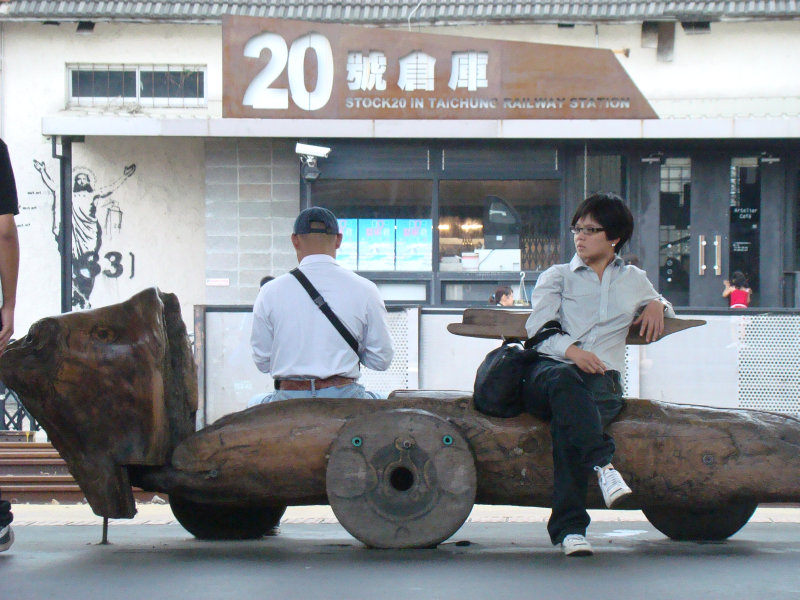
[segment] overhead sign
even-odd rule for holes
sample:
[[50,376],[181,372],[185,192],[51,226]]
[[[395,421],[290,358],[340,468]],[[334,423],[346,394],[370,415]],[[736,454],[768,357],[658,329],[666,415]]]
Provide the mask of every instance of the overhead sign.
[[223,117],[306,119],[651,119],[658,117],[610,50],[403,32],[393,30],[299,21],[228,16],[223,19]]

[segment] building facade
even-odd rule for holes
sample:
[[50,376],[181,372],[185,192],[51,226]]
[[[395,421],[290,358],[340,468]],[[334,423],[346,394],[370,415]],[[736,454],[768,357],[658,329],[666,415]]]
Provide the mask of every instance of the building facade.
[[[800,12],[788,3],[698,3],[520,2],[496,6],[475,2],[247,3],[204,2],[52,3],[13,0],[0,3],[0,134],[9,146],[20,196],[19,228],[23,251],[17,309],[19,332],[42,316],[117,302],[152,284],[178,295],[189,323],[192,304],[252,304],[262,276],[285,273],[297,263],[288,237],[297,210],[312,203],[331,207],[343,221],[342,262],[377,282],[388,302],[457,307],[484,303],[499,284],[510,284],[523,300],[543,268],[571,258],[570,214],[579,201],[596,190],[616,191],[629,201],[638,225],[627,253],[678,307],[724,307],[723,281],[738,269],[750,279],[754,306],[773,309],[799,306],[800,79],[791,75],[800,45]],[[330,150],[312,161],[297,152],[297,142]]]

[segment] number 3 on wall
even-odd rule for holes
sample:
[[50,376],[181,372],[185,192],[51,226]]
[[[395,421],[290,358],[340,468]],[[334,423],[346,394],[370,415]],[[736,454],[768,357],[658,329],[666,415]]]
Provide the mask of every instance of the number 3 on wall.
[[[317,33],[310,33],[295,40],[289,50],[283,37],[273,33],[262,33],[250,39],[245,45],[243,53],[246,57],[259,58],[264,49],[268,49],[271,55],[268,63],[250,83],[244,95],[243,104],[258,109],[288,109],[288,92],[291,92],[292,101],[301,109],[311,111],[321,109],[329,101],[332,90],[334,66],[331,46],[327,38]],[[316,84],[312,92],[306,89],[304,63],[305,55],[308,50],[314,51],[318,63]],[[288,65],[289,90],[270,87]]]

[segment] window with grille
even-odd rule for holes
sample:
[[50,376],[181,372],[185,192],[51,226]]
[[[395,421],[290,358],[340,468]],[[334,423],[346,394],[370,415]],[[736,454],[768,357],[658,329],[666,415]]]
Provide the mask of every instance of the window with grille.
[[170,107],[198,107],[207,105],[206,80],[206,70],[205,66],[187,65],[117,65],[95,64],[76,64],[68,66],[69,106],[103,106],[123,104],[131,104],[139,106]]

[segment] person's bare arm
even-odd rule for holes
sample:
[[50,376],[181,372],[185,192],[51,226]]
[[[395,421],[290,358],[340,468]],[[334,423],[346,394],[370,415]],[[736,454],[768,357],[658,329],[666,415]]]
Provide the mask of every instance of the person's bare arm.
[[0,310],[0,317],[2,321],[2,327],[0,331],[0,355],[4,352],[10,340],[14,330],[14,316],[19,265],[19,244],[16,225],[13,214],[2,214],[0,218],[0,283],[2,287],[3,304]]
[[731,285],[729,281],[730,280],[724,280],[724,289],[722,293],[723,298],[724,297],[728,297],[734,289]]

